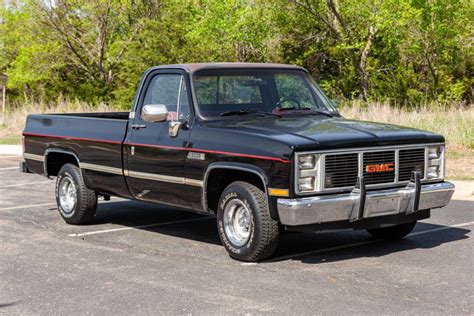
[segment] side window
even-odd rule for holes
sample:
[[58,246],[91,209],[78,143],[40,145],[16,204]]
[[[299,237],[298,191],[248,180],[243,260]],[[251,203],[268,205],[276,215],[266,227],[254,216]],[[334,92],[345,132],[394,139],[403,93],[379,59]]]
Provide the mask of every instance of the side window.
[[177,74],[159,74],[154,76],[150,83],[146,92],[143,105],[152,104],[162,104],[166,106],[170,115],[173,119],[185,119],[189,117],[189,103],[186,85],[183,75]]

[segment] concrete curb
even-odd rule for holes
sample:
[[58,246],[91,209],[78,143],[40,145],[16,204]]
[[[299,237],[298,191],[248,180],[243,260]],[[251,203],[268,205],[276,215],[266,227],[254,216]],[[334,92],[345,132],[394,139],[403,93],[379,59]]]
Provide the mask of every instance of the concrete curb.
[[23,152],[22,146],[20,145],[0,145],[0,154],[11,155],[22,156]]

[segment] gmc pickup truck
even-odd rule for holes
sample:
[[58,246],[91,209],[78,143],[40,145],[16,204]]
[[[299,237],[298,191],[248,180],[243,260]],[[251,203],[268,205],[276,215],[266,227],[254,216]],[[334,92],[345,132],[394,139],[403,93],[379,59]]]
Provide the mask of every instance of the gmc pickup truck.
[[141,80],[130,112],[35,115],[29,115],[23,135],[24,161],[20,166],[22,170],[56,178],[56,197],[59,213],[68,224],[86,224],[94,220],[98,197],[116,196],[141,201],[150,201],[217,216],[217,229],[224,246],[232,258],[244,261],[258,261],[272,256],[282,231],[316,232],[322,230],[365,229],[376,238],[397,239],[409,234],[418,220],[429,218],[431,209],[448,205],[454,191],[454,184],[444,181],[445,165],[445,140],[443,136],[425,131],[385,124],[344,119],[303,67],[277,64],[216,63],[212,64],[185,64],[154,67],[146,71]]

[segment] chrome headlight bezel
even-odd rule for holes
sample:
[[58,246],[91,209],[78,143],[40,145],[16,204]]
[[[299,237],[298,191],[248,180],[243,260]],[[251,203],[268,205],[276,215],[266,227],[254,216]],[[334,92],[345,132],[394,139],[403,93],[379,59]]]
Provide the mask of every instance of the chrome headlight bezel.
[[[319,183],[321,166],[320,165],[320,155],[312,153],[295,153],[295,190],[296,194],[306,194],[315,192],[319,192],[320,187]],[[304,179],[304,182],[300,181]]]
[[426,148],[425,160],[426,158],[425,169],[426,173],[425,178],[428,181],[434,181],[443,180],[445,176],[445,144],[439,145],[431,145]]

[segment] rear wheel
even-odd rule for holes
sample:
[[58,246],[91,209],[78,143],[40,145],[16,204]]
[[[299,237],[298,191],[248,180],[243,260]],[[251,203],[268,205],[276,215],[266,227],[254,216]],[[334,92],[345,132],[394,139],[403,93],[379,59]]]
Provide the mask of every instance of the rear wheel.
[[278,222],[272,219],[269,214],[267,198],[264,192],[250,183],[238,181],[231,184],[225,189],[221,196],[218,207],[217,216],[218,230],[222,242],[231,257],[238,260],[251,262],[263,260],[272,255],[278,243],[279,229]]
[[56,182],[56,199],[59,212],[63,219],[69,224],[80,225],[92,222],[95,216],[97,205],[97,196],[95,192],[86,188],[84,184],[80,170],[76,165],[70,164],[65,164],[59,172]]
[[387,227],[372,229],[367,230],[373,237],[383,239],[390,240],[394,240],[401,239],[407,235],[412,231],[415,226],[417,222],[413,222],[402,224]]

